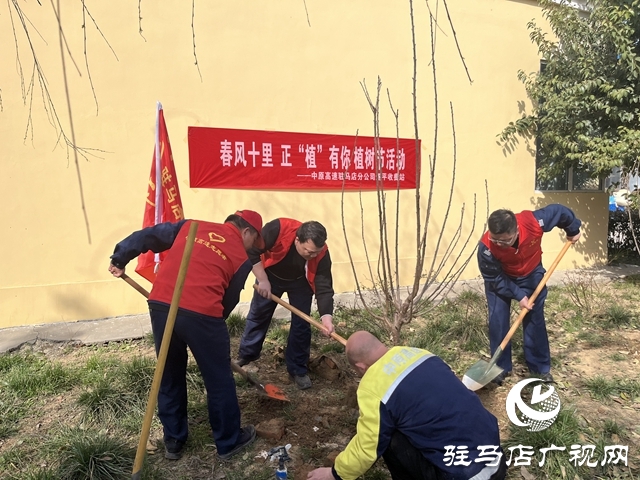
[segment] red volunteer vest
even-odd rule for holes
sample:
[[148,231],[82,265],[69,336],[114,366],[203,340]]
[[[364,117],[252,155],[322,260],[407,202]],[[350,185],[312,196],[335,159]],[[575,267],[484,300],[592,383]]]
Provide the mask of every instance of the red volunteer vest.
[[534,216],[532,211],[524,211],[515,215],[519,230],[518,245],[517,249],[511,247],[505,248],[498,246],[489,240],[489,232],[486,232],[482,238],[484,245],[488,247],[492,255],[501,263],[504,273],[511,277],[523,277],[529,275],[541,262],[542,257],[541,240],[543,234],[543,230]]
[[[194,247],[188,268],[179,307],[205,315],[220,318],[223,314],[222,298],[232,278],[241,265],[248,259],[239,230],[231,223],[219,224],[199,221]],[[169,304],[170,305],[191,222],[187,221],[181,228],[158,273],[148,299]]]
[[[279,218],[280,228],[279,234],[272,248],[260,256],[265,269],[280,262],[287,254],[294,243],[296,236],[296,232],[302,223],[296,220],[287,218]],[[305,267],[306,278],[315,294],[315,278],[317,271],[318,264],[325,255],[328,248],[326,243],[321,251],[317,256],[306,262]]]

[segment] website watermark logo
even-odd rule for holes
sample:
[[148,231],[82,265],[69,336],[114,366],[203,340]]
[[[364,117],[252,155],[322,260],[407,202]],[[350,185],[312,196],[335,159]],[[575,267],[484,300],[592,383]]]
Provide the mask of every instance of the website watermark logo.
[[[506,410],[508,417],[512,423],[518,426],[525,427],[531,432],[536,432],[544,430],[553,424],[559,414],[561,407],[560,397],[554,387],[543,382],[539,379],[535,378],[528,378],[517,383],[509,392],[506,399]],[[534,387],[529,405],[522,397],[523,387],[536,382],[540,383]],[[543,385],[548,388],[543,392],[542,389]]]

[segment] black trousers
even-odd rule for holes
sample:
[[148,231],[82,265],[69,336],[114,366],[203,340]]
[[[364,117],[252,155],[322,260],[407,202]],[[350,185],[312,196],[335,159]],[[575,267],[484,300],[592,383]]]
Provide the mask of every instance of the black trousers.
[[[241,417],[234,380],[230,365],[230,344],[228,330],[223,319],[204,316],[186,315],[178,311],[158,395],[158,415],[164,429],[164,440],[174,439],[184,444],[188,438],[187,395],[186,372],[188,360],[187,346],[191,351],[201,372],[207,392],[207,401],[210,424],[219,455],[227,453],[237,445],[241,432],[240,421]],[[160,348],[168,315],[168,311],[151,307],[150,312],[153,333],[157,354]]]
[[[383,455],[383,458],[391,474],[393,480],[451,480],[455,478],[441,470],[423,456],[421,452],[410,443],[407,437],[397,430],[392,437],[389,446]],[[503,454],[499,469],[491,476],[489,480],[503,480],[506,475],[507,468],[505,456]]]

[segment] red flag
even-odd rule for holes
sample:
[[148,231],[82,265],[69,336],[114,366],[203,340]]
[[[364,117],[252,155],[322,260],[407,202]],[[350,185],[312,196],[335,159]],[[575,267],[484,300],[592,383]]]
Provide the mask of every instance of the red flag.
[[[156,136],[153,160],[148,185],[148,189],[143,222],[143,229],[163,222],[174,222],[184,219],[184,214],[167,130],[161,105],[159,101],[157,107]],[[136,272],[151,282],[155,280],[157,270],[166,253],[155,254],[150,251],[139,256]]]

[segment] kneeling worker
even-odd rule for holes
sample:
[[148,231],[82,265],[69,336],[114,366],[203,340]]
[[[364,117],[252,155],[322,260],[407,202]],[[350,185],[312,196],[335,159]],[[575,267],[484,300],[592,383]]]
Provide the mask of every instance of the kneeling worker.
[[344,451],[338,455],[332,468],[318,468],[309,473],[307,478],[313,480],[354,480],[362,475],[382,456],[394,480],[501,480],[505,478],[507,467],[500,445],[499,431],[496,418],[486,410],[475,393],[469,391],[441,359],[425,350],[400,346],[389,349],[370,333],[360,330],[349,337],[346,348],[347,357],[354,369],[363,375],[357,391],[360,414],[357,425],[357,432]]

